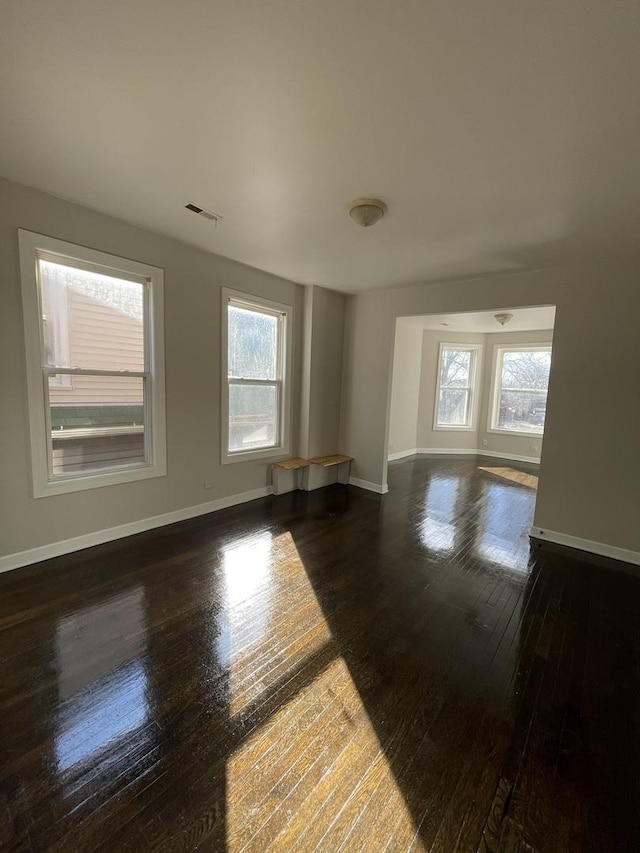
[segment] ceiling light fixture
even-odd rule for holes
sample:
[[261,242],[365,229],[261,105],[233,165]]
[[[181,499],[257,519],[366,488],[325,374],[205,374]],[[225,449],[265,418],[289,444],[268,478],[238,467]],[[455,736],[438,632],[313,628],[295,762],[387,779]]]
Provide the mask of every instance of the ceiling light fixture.
[[494,315],[496,321],[502,326],[506,324],[513,318],[513,314],[509,313],[499,313]]
[[357,224],[363,227],[368,227],[374,225],[383,217],[387,210],[387,206],[383,201],[373,198],[358,198],[349,204],[349,214],[353,221]]

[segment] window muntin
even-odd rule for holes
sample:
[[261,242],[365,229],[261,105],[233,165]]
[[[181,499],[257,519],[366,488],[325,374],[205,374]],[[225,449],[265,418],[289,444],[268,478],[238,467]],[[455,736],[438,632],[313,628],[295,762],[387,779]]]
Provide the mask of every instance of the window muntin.
[[164,418],[164,382],[162,344],[162,271],[157,269],[20,230],[20,241],[27,358],[34,497],[166,474]]
[[479,346],[447,344],[441,343],[439,352],[435,423],[435,429],[472,429],[475,405],[475,393]]
[[544,428],[551,356],[551,345],[536,345],[534,346],[498,347],[496,353],[492,414],[490,426],[490,430],[521,434],[542,435]]
[[288,436],[288,371],[291,308],[225,290],[223,296],[226,308],[224,362],[225,383],[222,461],[226,462],[287,452]]

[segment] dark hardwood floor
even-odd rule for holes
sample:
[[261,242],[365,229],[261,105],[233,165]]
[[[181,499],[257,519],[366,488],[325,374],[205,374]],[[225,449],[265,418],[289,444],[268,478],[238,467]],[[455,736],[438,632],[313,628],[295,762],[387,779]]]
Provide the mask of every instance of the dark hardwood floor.
[[638,661],[640,584],[637,578],[549,546],[530,550],[528,537],[538,482],[532,470],[484,459],[427,459],[422,456],[390,465],[390,493],[383,497],[344,486],[265,499],[0,576],[0,849],[10,851],[405,851],[594,851],[640,851],[640,702]]

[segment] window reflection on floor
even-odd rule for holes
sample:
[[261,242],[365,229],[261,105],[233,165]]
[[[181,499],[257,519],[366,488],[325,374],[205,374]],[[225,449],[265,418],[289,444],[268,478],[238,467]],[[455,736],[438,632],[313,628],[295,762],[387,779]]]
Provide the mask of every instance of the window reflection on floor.
[[148,718],[147,677],[143,657],[146,647],[143,586],[138,586],[131,590],[69,615],[60,620],[56,629],[56,647],[60,709],[55,745],[56,760],[60,771],[84,761],[95,760],[98,754],[108,746],[114,748],[116,742],[143,725]]
[[459,482],[457,478],[449,477],[435,477],[428,482],[425,506],[425,517],[420,529],[420,538],[429,549],[440,552],[447,552],[453,550],[455,539],[455,530],[454,521]]
[[[479,557],[502,567],[520,572],[526,572],[529,559],[529,545],[528,534],[533,512],[534,493],[511,487],[500,483],[486,481],[483,485],[483,518],[478,527],[478,537],[475,549]],[[505,538],[501,533],[505,530],[510,530],[511,538]],[[512,532],[517,531],[520,526],[520,536],[514,537]]]
[[268,627],[272,594],[273,538],[271,531],[266,531],[232,543],[222,548],[222,564],[227,607],[233,621],[225,623],[217,639],[217,653],[223,669],[230,667],[236,653],[241,649],[253,646],[263,638]]
[[[228,671],[231,696],[229,712],[233,716],[267,693],[296,656],[303,636],[306,654],[313,655],[331,639],[331,634],[290,532],[274,535],[269,531],[262,531],[256,535],[235,541],[222,547],[227,617],[216,638],[216,647],[221,666]],[[308,591],[308,605],[305,609],[303,621],[291,622],[282,617],[282,604],[294,589]],[[282,664],[268,656],[257,669],[255,665],[257,651],[261,646],[268,647],[276,643],[282,650]]]
[[[312,680],[304,684],[291,701],[278,709],[262,726],[254,729],[227,762],[227,851],[310,850],[330,851],[364,849],[359,842],[366,834],[371,817],[358,805],[375,795],[384,810],[384,822],[394,828],[394,832],[413,839],[412,849],[417,853],[425,849],[415,830],[414,820],[345,660],[338,656]],[[368,758],[362,776],[354,780],[354,791],[345,803],[342,797],[345,776],[353,771],[355,756]],[[297,719],[305,724],[292,727],[288,740],[278,742],[277,733],[286,727],[292,705]],[[314,795],[301,802],[297,791],[300,784],[312,785],[315,779]],[[334,750],[332,740],[342,730],[344,749]],[[339,820],[345,810],[353,810],[346,833],[344,820]],[[316,820],[319,804],[330,815],[323,821]],[[271,798],[273,807],[265,809],[263,803]],[[273,744],[267,734],[268,730],[274,732]],[[248,767],[252,784],[247,784]]]

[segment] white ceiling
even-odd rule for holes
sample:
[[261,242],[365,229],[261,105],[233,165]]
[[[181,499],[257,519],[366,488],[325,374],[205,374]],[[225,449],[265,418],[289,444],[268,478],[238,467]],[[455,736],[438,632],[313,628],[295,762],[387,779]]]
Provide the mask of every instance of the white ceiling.
[[[349,291],[429,279],[553,265],[584,253],[623,249],[635,241],[640,214],[640,49],[640,4],[636,0],[479,3],[475,0],[141,0],[127,3],[98,0],[5,0],[0,7],[0,174],[287,278]],[[389,203],[389,215],[372,229],[357,228],[346,214],[349,200],[374,194]],[[189,201],[225,216],[218,227],[183,208]]]
[[548,330],[553,329],[555,320],[555,307],[549,306],[541,306],[528,308],[508,309],[502,309],[513,315],[512,319],[502,327],[495,319],[495,314],[503,311],[481,312],[472,312],[452,314],[438,314],[398,319],[398,323],[412,325],[429,330],[455,332],[494,333]]

